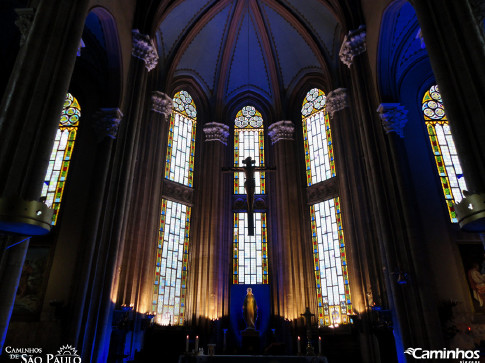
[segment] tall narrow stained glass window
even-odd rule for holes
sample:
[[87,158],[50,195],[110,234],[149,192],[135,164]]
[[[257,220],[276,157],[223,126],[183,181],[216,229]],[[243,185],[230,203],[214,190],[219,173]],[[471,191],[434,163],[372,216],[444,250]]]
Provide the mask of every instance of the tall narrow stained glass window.
[[332,326],[349,323],[349,316],[352,311],[345,247],[340,208],[340,202],[338,197],[311,205],[311,221],[314,263],[317,289],[318,311],[319,326]]
[[246,213],[234,213],[234,238],[233,273],[233,284],[268,284],[268,263],[266,213],[254,213],[255,227],[255,236],[249,236],[247,232],[248,217]]
[[187,186],[192,187],[193,181],[193,173],[195,146],[196,124],[196,109],[194,101],[188,92],[184,91],[180,91],[173,96],[173,110],[170,122],[169,131],[168,144],[166,156],[165,178]]
[[[255,236],[248,236],[248,213],[234,213],[233,250],[233,284],[268,284],[267,234],[266,213],[254,213]],[[252,106],[245,106],[236,115],[234,130],[234,167],[244,167],[243,160],[250,156],[255,162],[255,166],[264,166],[264,134],[263,119],[260,112]],[[245,177],[243,172],[234,172],[234,194],[246,194],[244,183]],[[265,194],[265,173],[257,171],[255,175],[255,194]]]
[[184,321],[186,285],[187,277],[188,250],[190,226],[191,207],[187,206],[183,204],[163,199],[161,209],[159,238],[157,249],[155,279],[153,295],[153,310],[157,315],[156,322],[162,325],[183,325]]
[[435,85],[425,92],[422,103],[422,109],[432,149],[441,183],[451,222],[456,223],[458,222],[454,205],[463,199],[463,191],[467,188],[449,125],[443,105],[441,96],[437,85]]
[[76,98],[69,93],[66,96],[60,119],[59,128],[56,135],[45,178],[41,196],[45,201],[46,205],[54,210],[53,217],[51,224],[55,225],[57,221],[71,158],[78,129],[79,121],[81,114],[81,108]]
[[306,170],[306,177],[308,186],[321,182],[335,176],[335,167],[332,140],[328,113],[326,111],[326,98],[325,93],[321,90],[314,88],[307,93],[302,106],[303,130]]
[[[156,260],[152,307],[153,311],[156,315],[155,321],[162,325],[183,325],[185,320],[185,301],[188,265],[188,254],[190,230],[191,207],[176,201],[162,199],[161,207],[159,237],[156,248],[157,253]],[[189,187],[193,187],[193,176],[196,129],[196,109],[194,101],[188,92],[182,90],[173,96],[173,110],[170,122],[165,170],[165,178]]]
[[[314,267],[317,291],[318,313],[319,326],[335,326],[350,323],[349,317],[352,313],[352,309],[345,247],[339,196],[332,198],[328,198],[310,206],[310,210]],[[324,92],[315,88],[307,93],[302,106],[302,116],[306,169],[306,177],[308,187],[336,176],[334,159],[333,146],[329,119],[326,109],[326,97]]]

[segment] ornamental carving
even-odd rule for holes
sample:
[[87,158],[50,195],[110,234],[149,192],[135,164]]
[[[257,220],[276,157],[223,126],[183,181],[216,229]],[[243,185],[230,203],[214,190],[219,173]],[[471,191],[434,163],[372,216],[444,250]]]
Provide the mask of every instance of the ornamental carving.
[[166,199],[182,203],[188,205],[192,206],[193,194],[193,189],[187,186],[171,181],[167,179],[164,179],[162,191],[162,197]]
[[332,178],[316,184],[311,186],[307,187],[307,201],[308,205],[312,205],[338,195],[338,191],[337,178]]
[[18,28],[21,34],[20,43],[20,48],[24,45],[26,41],[31,28],[34,16],[34,8],[17,8],[13,10],[17,13],[18,17],[15,22],[15,24]]
[[104,138],[104,137],[108,137],[112,139],[116,139],[120,123],[123,116],[122,111],[118,108],[102,108],[93,115],[94,121],[94,128],[100,140]]
[[272,124],[268,128],[268,134],[270,138],[272,145],[282,140],[294,140],[295,127],[293,123],[287,120],[283,120]]
[[132,31],[133,41],[132,55],[136,58],[143,60],[148,71],[150,71],[156,67],[158,63],[159,58],[155,47],[153,42],[148,35],[142,34],[136,29]]
[[203,130],[205,137],[206,142],[214,141],[218,141],[227,146],[227,142],[229,134],[229,126],[221,123],[212,122],[204,125]]
[[338,88],[328,93],[326,100],[326,108],[328,112],[332,118],[335,113],[347,107],[348,107],[348,101],[347,90],[344,88]]
[[172,112],[173,101],[167,94],[157,91],[153,91],[151,98],[151,110],[156,113],[158,113],[164,116],[165,120],[168,120]]
[[408,111],[404,107],[397,103],[383,103],[379,105],[377,111],[381,119],[383,127],[386,133],[395,132],[402,138],[404,137],[403,132],[404,127],[408,120],[407,115]]
[[342,45],[339,52],[339,56],[342,62],[350,68],[354,57],[363,53],[366,51],[366,30],[365,26],[361,25],[357,30],[350,31],[345,37]]

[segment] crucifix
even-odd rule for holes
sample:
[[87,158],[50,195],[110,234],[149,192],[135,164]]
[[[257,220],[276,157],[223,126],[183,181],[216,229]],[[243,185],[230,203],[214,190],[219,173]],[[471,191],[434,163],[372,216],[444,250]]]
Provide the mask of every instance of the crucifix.
[[254,175],[256,171],[273,171],[276,169],[274,167],[270,167],[266,168],[257,166],[255,166],[255,161],[250,156],[245,159],[241,162],[246,166],[242,167],[223,168],[223,172],[244,172],[245,176],[244,189],[245,187],[247,198],[247,203],[248,225],[248,236],[254,236],[254,197],[256,184]]

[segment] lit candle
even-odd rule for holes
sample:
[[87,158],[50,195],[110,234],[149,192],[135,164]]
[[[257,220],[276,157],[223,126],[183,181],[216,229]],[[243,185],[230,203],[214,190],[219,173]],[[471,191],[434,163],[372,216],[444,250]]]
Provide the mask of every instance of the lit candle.
[[186,345],[185,352],[188,353],[189,349],[189,335],[187,335],[186,338]]
[[322,348],[321,343],[322,345],[322,339],[320,335],[319,338],[319,343],[318,341],[319,352],[320,356],[322,353]]
[[195,343],[195,354],[198,354],[199,348],[199,338],[200,337],[196,336]]
[[299,335],[298,337],[297,346],[299,356],[301,353],[301,339]]

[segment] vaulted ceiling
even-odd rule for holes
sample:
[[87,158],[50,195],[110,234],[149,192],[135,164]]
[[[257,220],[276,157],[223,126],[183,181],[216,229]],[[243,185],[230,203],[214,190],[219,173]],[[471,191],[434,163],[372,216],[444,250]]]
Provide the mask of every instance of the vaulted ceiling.
[[223,107],[251,92],[264,99],[267,104],[277,109],[286,101],[288,96],[302,77],[311,74],[325,77],[338,60],[338,52],[341,42],[341,28],[335,16],[323,0],[180,0],[174,2],[163,11],[156,35],[161,69],[165,70],[163,75],[166,85],[170,86],[175,80],[186,77],[193,78],[202,89],[208,99]]

